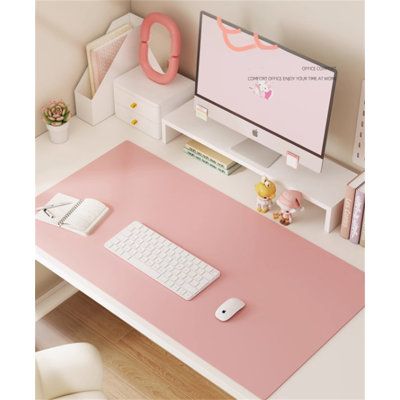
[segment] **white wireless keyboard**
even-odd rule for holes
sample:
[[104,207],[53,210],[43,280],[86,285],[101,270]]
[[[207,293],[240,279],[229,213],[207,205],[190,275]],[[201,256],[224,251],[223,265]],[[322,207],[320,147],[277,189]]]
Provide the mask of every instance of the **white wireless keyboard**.
[[186,300],[190,300],[198,294],[220,276],[220,272],[178,246],[154,231],[137,221],[134,221],[111,239],[104,244],[106,248],[163,285],[181,297]]

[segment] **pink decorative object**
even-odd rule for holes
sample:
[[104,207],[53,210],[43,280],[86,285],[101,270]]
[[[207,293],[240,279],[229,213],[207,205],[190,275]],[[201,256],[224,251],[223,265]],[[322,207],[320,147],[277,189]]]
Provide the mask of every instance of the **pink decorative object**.
[[257,96],[262,98],[266,100],[269,100],[273,94],[272,90],[266,82],[267,81],[263,80],[255,83],[254,86],[249,86],[249,89]]
[[279,197],[277,201],[277,205],[279,206],[281,210],[273,215],[275,219],[279,218],[279,222],[283,225],[290,225],[292,222],[292,215],[297,212],[303,210],[302,204],[303,196],[301,192],[294,190],[285,190]]
[[299,165],[299,156],[289,151],[287,151],[286,158],[286,164],[291,167],[295,169],[297,169]]
[[271,97],[272,93],[272,91],[270,88],[267,93],[266,91],[264,94],[265,99],[267,100]]
[[279,47],[276,45],[266,45],[261,42],[259,38],[258,34],[254,33],[253,36],[254,43],[251,43],[247,45],[240,46],[236,46],[231,43],[229,39],[228,35],[233,35],[241,33],[241,28],[228,28],[223,25],[221,17],[217,17],[217,22],[218,26],[222,32],[224,41],[228,48],[233,51],[240,52],[258,48],[262,50],[274,50]]
[[[155,12],[148,15],[144,20],[141,26],[140,39],[141,40],[139,58],[141,67],[148,78],[160,84],[168,84],[174,79],[178,71],[181,46],[181,37],[179,29],[174,20],[165,14]],[[171,50],[167,72],[163,74],[154,70],[149,63],[148,56],[148,42],[150,38],[150,31],[151,27],[154,23],[158,23],[166,27],[170,34],[171,40]]]

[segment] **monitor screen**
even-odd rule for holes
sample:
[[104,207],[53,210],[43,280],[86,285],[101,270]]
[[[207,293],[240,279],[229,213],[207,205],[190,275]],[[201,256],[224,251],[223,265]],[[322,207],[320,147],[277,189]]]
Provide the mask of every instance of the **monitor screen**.
[[298,54],[271,41],[203,11],[201,15],[196,86],[196,95],[233,114],[319,157],[323,157],[336,76],[336,70]]

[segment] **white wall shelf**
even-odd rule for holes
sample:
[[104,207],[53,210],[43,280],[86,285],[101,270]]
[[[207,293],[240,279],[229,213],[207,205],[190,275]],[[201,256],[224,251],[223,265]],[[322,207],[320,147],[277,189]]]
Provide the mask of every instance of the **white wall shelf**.
[[287,166],[282,156],[270,168],[262,168],[257,164],[233,151],[232,147],[246,139],[244,136],[212,120],[205,121],[195,116],[193,99],[164,117],[162,121],[162,140],[166,145],[181,134],[193,139],[214,150],[228,157],[261,176],[267,176],[283,188],[300,190],[303,194],[305,199],[325,210],[324,231],[329,233],[340,223],[343,205],[343,201],[346,184],[355,177],[355,173],[326,158],[321,173],[316,173],[302,166],[296,170]]

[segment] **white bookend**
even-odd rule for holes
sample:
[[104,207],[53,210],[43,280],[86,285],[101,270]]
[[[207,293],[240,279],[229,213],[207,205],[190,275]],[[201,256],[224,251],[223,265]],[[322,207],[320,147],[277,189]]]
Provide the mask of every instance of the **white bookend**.
[[[134,28],[128,34],[125,40],[113,61],[108,71],[93,97],[91,95],[90,80],[88,68],[87,67],[74,91],[75,96],[76,114],[78,117],[93,126],[104,120],[114,114],[114,108],[113,81],[117,77],[138,65],[139,61],[140,29],[143,18],[137,16],[131,13],[128,13],[112,22],[107,30],[109,32],[128,23]],[[160,67],[151,50],[149,50],[149,57],[150,63],[156,71],[163,72]]]

